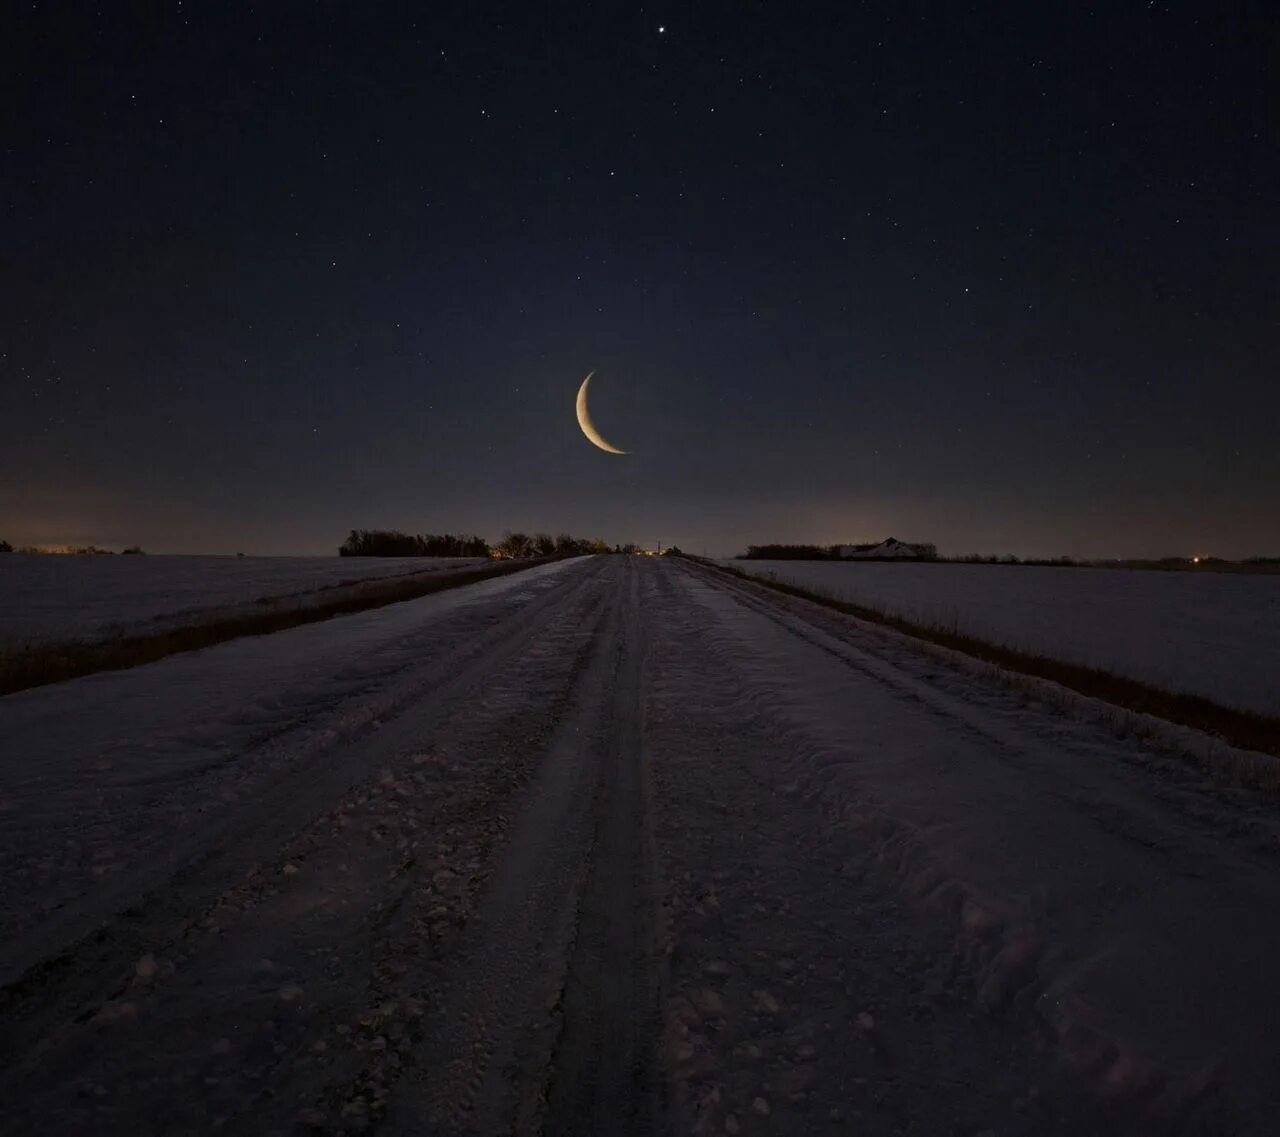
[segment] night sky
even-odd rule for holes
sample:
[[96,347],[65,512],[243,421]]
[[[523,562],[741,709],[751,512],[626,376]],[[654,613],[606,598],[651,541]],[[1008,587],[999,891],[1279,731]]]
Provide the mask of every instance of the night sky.
[[[352,526],[441,531],[561,530],[724,555],[761,541],[924,540],[951,552],[1100,555],[1280,554],[1280,309],[1275,69],[1280,27],[1270,3],[694,3],[653,7],[577,4],[176,2],[8,5],[0,26],[3,133],[0,169],[0,537],[18,543],[140,544],[150,552],[332,553]],[[592,417],[625,458],[592,448],[574,421],[575,389],[592,368]]]

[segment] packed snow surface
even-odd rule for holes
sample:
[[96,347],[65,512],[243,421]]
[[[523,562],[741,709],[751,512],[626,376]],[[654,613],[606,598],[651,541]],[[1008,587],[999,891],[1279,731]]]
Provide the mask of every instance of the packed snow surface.
[[770,576],[927,625],[936,625],[1061,660],[1100,668],[1169,690],[1197,694],[1225,704],[1280,715],[1280,576],[939,563],[873,563],[733,560],[724,564],[760,576]]
[[15,647],[38,642],[97,639],[156,631],[268,603],[276,607],[301,607],[314,602],[322,591],[373,579],[453,571],[488,562],[474,558],[376,558],[189,556],[90,556],[11,554],[0,557],[0,646]]
[[1141,737],[1072,698],[1051,705],[954,654],[680,558],[603,556],[563,561],[418,599],[0,697],[0,1087],[5,1133],[132,1137],[137,1133],[634,1133],[1231,1135],[1273,1137],[1280,1101],[1274,1054],[1280,1019],[1275,946],[1280,940],[1280,823],[1273,794],[1234,781],[1254,761],[1173,726]]

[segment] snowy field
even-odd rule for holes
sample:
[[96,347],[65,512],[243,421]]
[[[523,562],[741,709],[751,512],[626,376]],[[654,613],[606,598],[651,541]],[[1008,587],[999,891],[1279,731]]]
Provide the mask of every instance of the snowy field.
[[7,554],[0,557],[0,647],[11,650],[32,644],[73,640],[91,641],[120,635],[146,633],[231,615],[266,604],[279,608],[304,607],[332,594],[332,589],[377,579],[461,570],[487,561],[482,558],[377,558],[188,556],[95,556]]
[[758,575],[774,574],[777,578],[921,623],[940,625],[1002,644],[1071,662],[1098,667],[1169,690],[1194,693],[1230,705],[1280,716],[1280,576],[987,565],[909,563],[903,564],[725,560],[723,564]]

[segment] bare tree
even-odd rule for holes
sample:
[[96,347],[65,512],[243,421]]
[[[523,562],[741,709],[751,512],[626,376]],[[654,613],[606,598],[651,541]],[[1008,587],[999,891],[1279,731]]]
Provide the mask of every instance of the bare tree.
[[517,559],[531,557],[534,553],[533,541],[527,534],[520,532],[506,532],[498,547],[504,556]]

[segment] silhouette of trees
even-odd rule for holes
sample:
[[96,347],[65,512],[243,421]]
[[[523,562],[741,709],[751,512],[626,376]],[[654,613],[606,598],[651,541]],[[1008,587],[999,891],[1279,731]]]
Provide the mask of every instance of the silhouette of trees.
[[[824,546],[800,544],[769,544],[748,546],[746,554],[737,559],[808,560],[841,559],[841,550],[848,548],[864,553],[877,548],[879,544],[901,544],[890,538],[888,542],[847,546],[839,545]],[[913,555],[892,557],[898,560],[938,560],[936,545],[929,543],[915,543],[911,546],[915,551]]]
[[552,538],[549,534],[541,533],[530,536],[521,532],[508,532],[495,549],[496,554],[503,557],[520,558],[551,556],[572,556],[612,552],[611,547],[600,538],[582,539],[563,532]]
[[[412,535],[396,530],[353,529],[338,550],[340,556],[398,556],[479,557],[494,556],[511,559],[608,553],[614,550],[600,538],[582,539],[563,532],[554,537],[542,531],[532,535],[519,531],[505,533],[501,541],[491,548],[482,538],[473,535],[425,534]],[[620,547],[622,551],[635,551],[635,544]]]
[[830,559],[835,555],[831,546],[804,545],[765,544],[765,545],[749,545],[744,559],[790,560],[794,559],[803,560]]
[[9,553],[13,552],[13,546],[6,540],[0,540],[0,553]]
[[517,559],[528,558],[534,556],[534,547],[532,538],[527,534],[517,531],[518,532],[506,532],[496,548],[500,555],[508,558]]
[[489,555],[489,547],[484,539],[475,535],[433,534],[410,535],[396,530],[353,530],[338,551],[340,556],[382,556],[485,557]]

